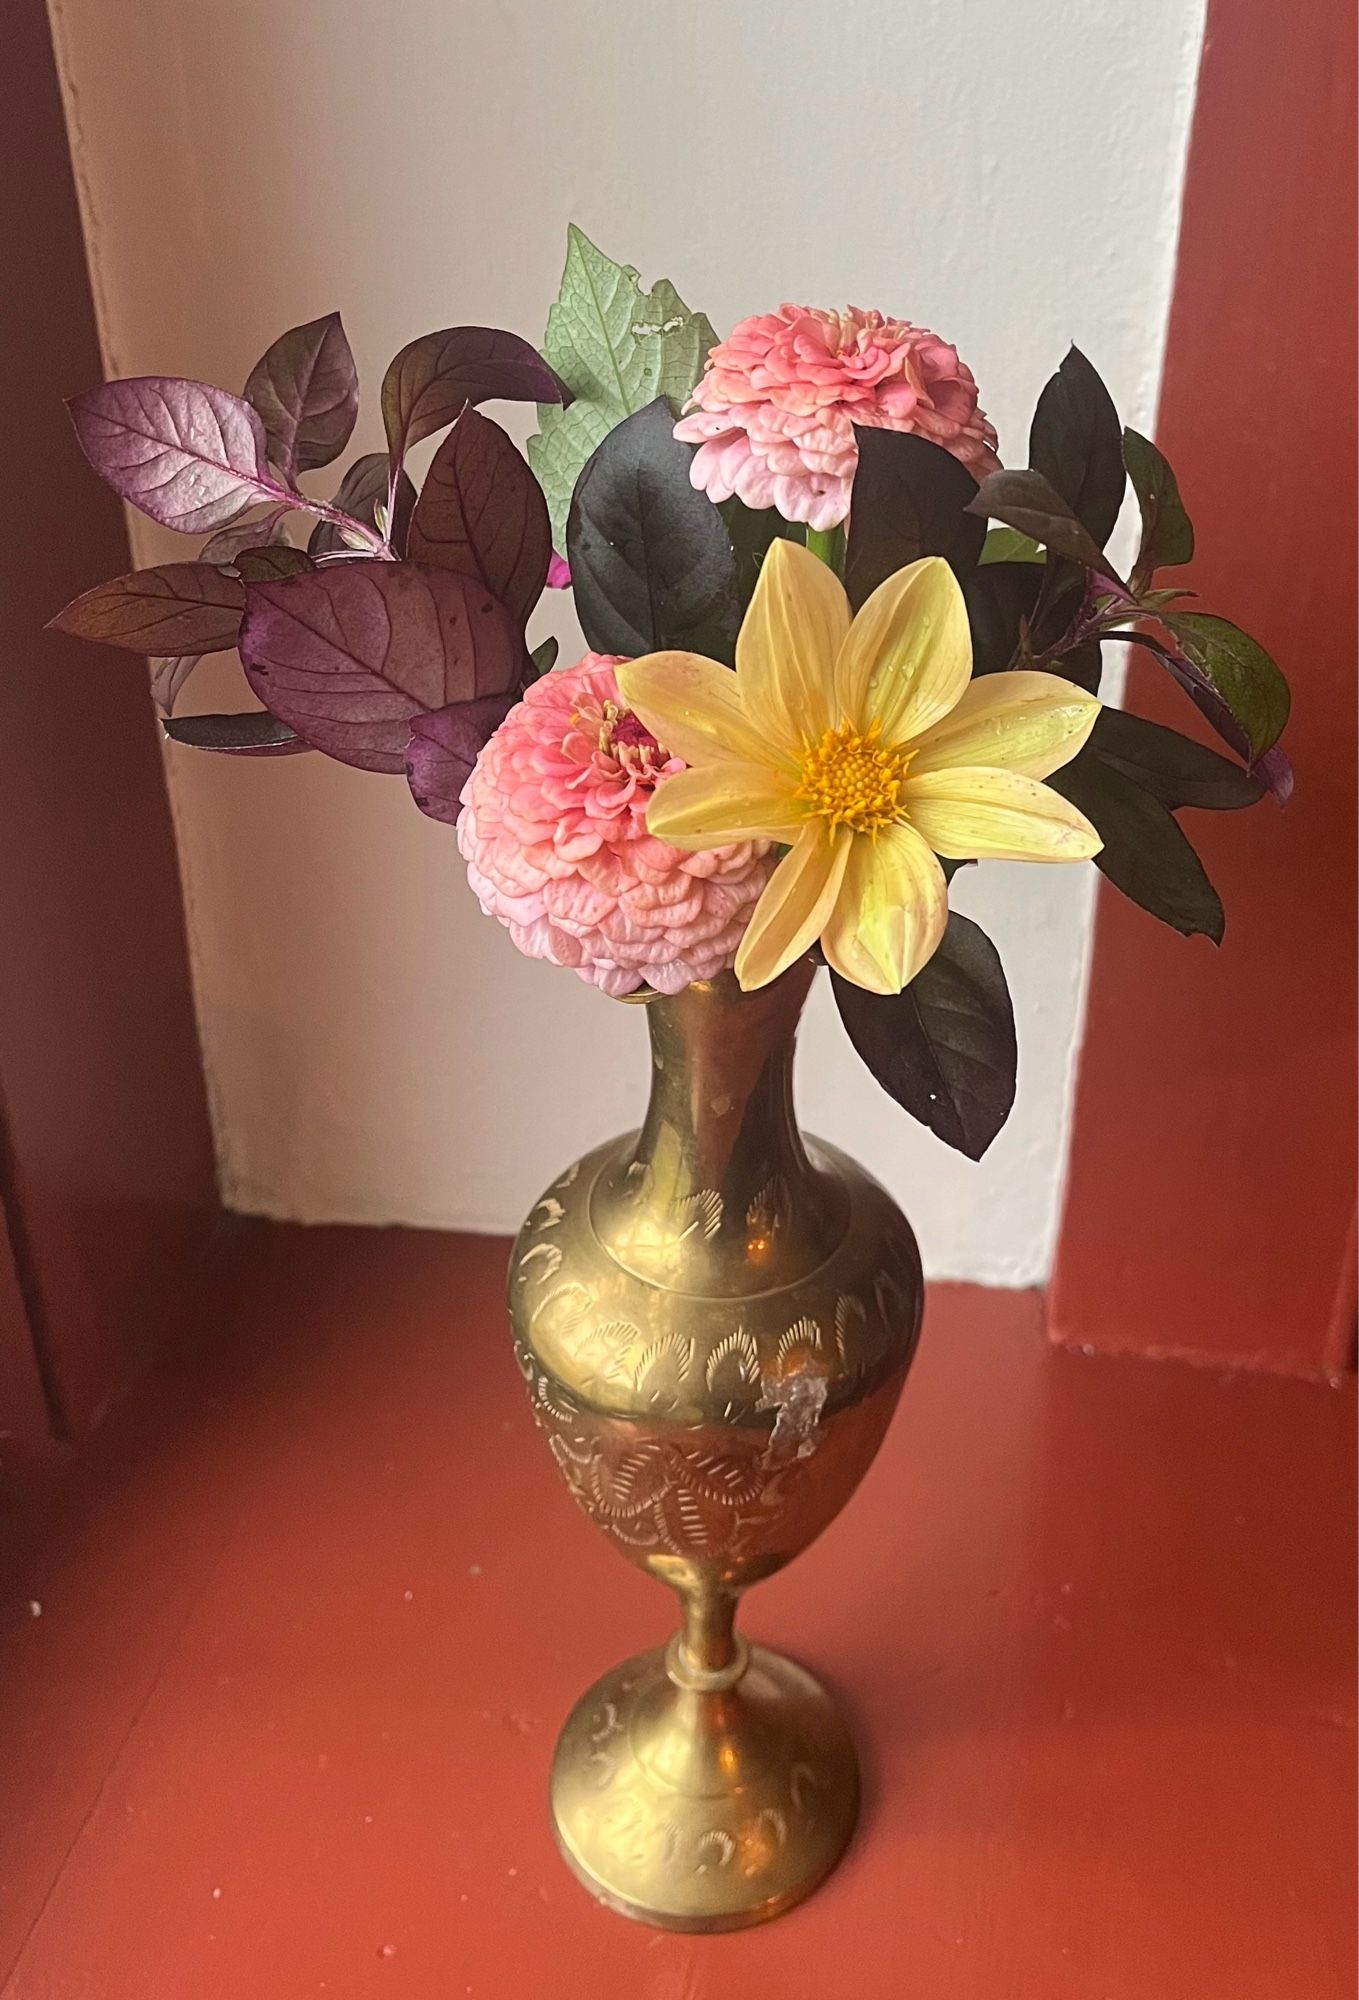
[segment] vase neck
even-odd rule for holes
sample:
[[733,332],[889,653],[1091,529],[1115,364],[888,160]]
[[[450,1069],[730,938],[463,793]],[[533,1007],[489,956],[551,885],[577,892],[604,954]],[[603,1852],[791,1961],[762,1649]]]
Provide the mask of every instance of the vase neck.
[[789,1282],[825,1259],[844,1229],[837,1183],[810,1161],[793,1113],[792,1071],[797,1027],[816,968],[804,960],[767,988],[745,995],[730,972],[647,1004],[652,1060],[651,1094],[643,1129],[609,1165],[598,1188],[593,1220],[600,1239],[631,1270],[672,1287],[712,1295],[735,1295]]

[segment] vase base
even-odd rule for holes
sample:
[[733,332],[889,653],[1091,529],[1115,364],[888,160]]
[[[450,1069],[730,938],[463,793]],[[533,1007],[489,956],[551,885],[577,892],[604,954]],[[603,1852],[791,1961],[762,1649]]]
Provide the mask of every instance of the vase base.
[[669,1676],[665,1650],[650,1651],[610,1671],[576,1704],[559,1739],[550,1782],[557,1841],[569,1866],[596,1899],[622,1914],[663,1929],[693,1932],[729,1931],[768,1921],[809,1894],[832,1871],[852,1836],[859,1804],[858,1762],[848,1730],[831,1698],[806,1670],[778,1654],[754,1647],[742,1677],[728,1689],[681,1687]]

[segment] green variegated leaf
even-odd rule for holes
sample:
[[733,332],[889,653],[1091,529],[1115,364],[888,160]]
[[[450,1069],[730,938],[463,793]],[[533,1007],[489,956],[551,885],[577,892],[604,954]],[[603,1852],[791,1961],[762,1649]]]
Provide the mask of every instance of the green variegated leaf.
[[573,225],[568,232],[568,253],[559,296],[549,315],[543,355],[574,397],[570,406],[540,405],[540,432],[527,443],[529,462],[547,496],[555,548],[562,551],[571,496],[582,467],[610,431],[625,418],[663,395],[677,410],[694,386],[717,335],[705,315],[692,312],[665,279],[643,294],[636,269],[611,262]]

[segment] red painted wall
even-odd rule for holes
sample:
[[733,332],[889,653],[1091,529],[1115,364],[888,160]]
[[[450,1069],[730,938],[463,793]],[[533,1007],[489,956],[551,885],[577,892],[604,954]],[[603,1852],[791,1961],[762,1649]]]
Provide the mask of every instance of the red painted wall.
[[[1355,9],[1349,0],[1212,0],[1193,130],[1158,436],[1179,475],[1201,548],[1189,578],[1206,605],[1245,625],[1280,659],[1295,692],[1286,745],[1298,773],[1295,798],[1282,813],[1268,802],[1246,814],[1184,816],[1228,911],[1224,947],[1180,939],[1102,886],[1064,1222],[1050,1306],[1057,1338],[1320,1374],[1347,1364],[1352,1328],[1355,1189],[1355,394],[1356,390]],[[1189,730],[1193,712],[1151,663],[1136,664],[1127,705]]]
[[126,655],[99,651],[41,630],[46,619],[81,588],[130,566],[122,510],[84,465],[61,400],[100,379],[101,366],[57,79],[43,0],[14,0],[4,11],[4,59],[0,63],[0,263],[7,302],[0,314],[0,359],[9,496],[0,543],[0,1096],[8,1129],[10,1202],[18,1205],[36,1317],[29,1313],[59,1417],[72,1433],[87,1428],[153,1349],[171,1275],[216,1212],[214,1169],[193,1011],[173,835],[144,664]]

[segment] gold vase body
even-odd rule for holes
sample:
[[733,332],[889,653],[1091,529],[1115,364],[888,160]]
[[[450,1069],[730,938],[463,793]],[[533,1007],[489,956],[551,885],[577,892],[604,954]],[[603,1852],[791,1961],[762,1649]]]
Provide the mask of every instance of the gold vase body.
[[923,1297],[918,1252],[908,1223],[881,1186],[836,1148],[803,1139],[792,1112],[792,1064],[797,1022],[815,971],[807,961],[761,992],[742,995],[731,973],[646,1004],[652,1047],[652,1092],[643,1130],[591,1152],[559,1178],[532,1209],[512,1251],[509,1291],[516,1354],[552,1453],[575,1498],[621,1553],[678,1592],[684,1620],[671,1645],[618,1666],[578,1703],[559,1740],[551,1783],[555,1826],[565,1858],[595,1894],[620,1911],[669,1928],[719,1931],[770,1918],[810,1891],[842,1854],[857,1816],[858,1778],[852,1742],[830,1698],[801,1667],[736,1637],[733,1620],[739,1594],[795,1557],[838,1514],[870,1463],[888,1426],[918,1335]]

